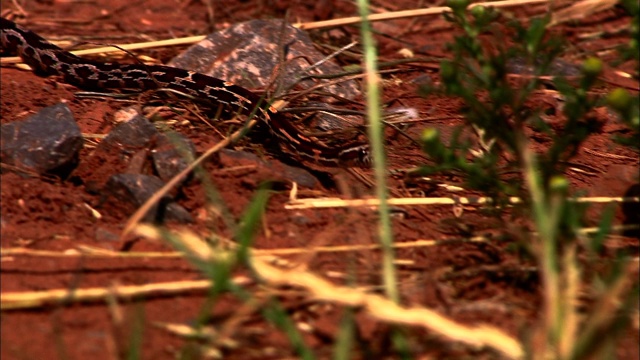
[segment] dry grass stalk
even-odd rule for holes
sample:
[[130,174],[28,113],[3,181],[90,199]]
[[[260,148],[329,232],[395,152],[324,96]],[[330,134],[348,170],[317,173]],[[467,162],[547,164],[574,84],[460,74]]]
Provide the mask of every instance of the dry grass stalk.
[[595,13],[603,11],[613,7],[618,3],[618,0],[582,0],[568,7],[553,13],[551,21],[548,25],[550,27],[566,22],[579,20],[587,17]]
[[[75,257],[108,258],[181,258],[185,254],[178,252],[129,252],[115,251],[81,245],[76,249],[71,249],[63,251],[54,251],[38,250],[20,247],[10,248],[0,248],[0,256],[7,258],[13,256],[50,257],[57,258]],[[307,253],[335,253],[369,251],[380,250],[380,244],[367,244],[365,245],[346,245],[292,248],[262,249],[252,249],[252,253],[254,257],[267,257],[272,256],[295,255]],[[424,239],[394,243],[393,248],[398,249],[428,247],[446,244],[468,242],[488,242],[492,239],[482,236],[476,236],[469,238],[463,238],[432,240]]]
[[[169,296],[196,291],[204,292],[210,289],[212,283],[207,280],[199,280],[195,281],[188,281],[170,282],[130,286],[119,286],[100,288],[72,289],[54,289],[45,291],[23,292],[3,292],[0,301],[0,310],[8,310],[34,308],[65,303],[106,301],[108,297],[114,297],[120,299],[148,298],[154,296]],[[231,281],[239,285],[246,285],[252,281],[245,277],[239,277]]]
[[[328,198],[312,198],[308,199],[302,199],[290,200],[285,206],[286,209],[330,208],[351,207],[374,207],[379,205],[379,200],[374,198],[368,199],[350,199]],[[462,197],[452,198],[441,197],[437,198],[391,198],[387,200],[389,205],[398,206],[437,205],[484,205],[492,203],[492,199],[488,197]],[[640,202],[640,197],[577,197],[569,200],[579,203],[617,203]],[[523,203],[521,199],[517,197],[509,197],[509,204],[516,204]]]
[[[522,358],[524,353],[521,345],[517,340],[495,327],[484,325],[469,326],[458,323],[429,309],[421,307],[407,307],[399,305],[389,299],[379,295],[367,293],[361,289],[335,285],[313,273],[296,268],[292,270],[281,269],[260,258],[254,256],[250,253],[248,260],[257,277],[261,279],[271,286],[291,286],[308,291],[309,300],[327,302],[339,305],[360,308],[375,319],[387,323],[399,324],[420,327],[454,341],[460,342],[475,347],[489,347],[498,351],[510,358],[517,359]],[[201,260],[209,261],[220,256],[219,252],[213,250],[207,243],[188,232],[184,232],[175,235],[192,255],[197,255]],[[157,240],[162,240],[162,235],[160,231],[150,226],[140,226],[135,230],[140,235]]]

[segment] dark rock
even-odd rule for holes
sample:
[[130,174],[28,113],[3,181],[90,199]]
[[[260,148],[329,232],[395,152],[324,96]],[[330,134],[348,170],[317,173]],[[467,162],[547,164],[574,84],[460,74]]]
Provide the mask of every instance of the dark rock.
[[133,153],[141,149],[147,148],[152,140],[159,134],[155,126],[151,123],[143,116],[137,113],[128,120],[128,121],[121,123],[114,128],[100,144],[99,147],[115,147],[124,151]]
[[120,236],[118,233],[114,232],[102,227],[98,227],[95,232],[95,240],[97,241],[101,241],[116,242],[120,240]]
[[[287,104],[292,108],[306,107],[309,102],[314,99],[323,104],[336,104],[345,99],[353,99],[360,95],[359,84],[354,80],[335,82],[335,78],[329,79],[317,78],[324,75],[337,75],[345,71],[332,59],[327,59],[325,54],[319,52],[306,32],[277,19],[254,20],[234,25],[222,31],[210,34],[203,40],[170,61],[169,65],[202,73],[231,82],[248,89],[262,89],[269,88],[279,94],[286,94],[294,90],[302,90],[315,89],[299,99]],[[298,111],[300,117],[311,121],[306,123],[308,127],[324,131],[347,128],[363,123],[363,116],[332,116],[329,112],[315,110]]]
[[43,109],[25,120],[5,124],[1,126],[0,160],[4,163],[10,164],[23,169],[27,169],[40,174],[49,174],[66,178],[77,164],[79,152],[83,145],[83,138],[70,110],[66,104],[61,103]]
[[[580,75],[581,71],[579,66],[558,58],[553,60],[546,70],[546,72],[540,75],[554,76],[573,77]],[[507,70],[511,73],[523,75],[533,75],[535,72],[535,67],[542,65],[542,59],[537,59],[535,64],[528,64],[525,58],[518,56],[508,60],[507,65]]]
[[246,152],[223,149],[220,152],[220,164],[227,167],[252,164],[268,172],[270,176],[270,180],[290,183],[295,181],[299,185],[306,188],[316,188],[320,186],[320,183],[316,177],[308,171],[304,169],[287,165],[277,161],[269,162],[264,161],[254,154]]
[[[164,185],[162,180],[154,176],[139,174],[117,174],[112,176],[106,184],[104,196],[108,197],[110,196],[120,201],[134,206],[136,209],[143,204]],[[182,222],[194,222],[189,212],[173,201],[171,196],[165,195],[160,201],[153,206],[142,220],[149,222],[160,222],[164,219]]]
[[[640,173],[637,165],[615,164],[607,167],[606,172],[606,176],[603,176],[590,187],[589,192],[589,196],[606,197],[635,197],[640,196],[640,186],[639,181]],[[623,219],[623,224],[628,225],[636,225],[640,224],[640,208],[638,202],[627,202],[620,204],[616,210],[621,216],[617,217]],[[588,207],[586,218],[591,219],[598,219],[595,223],[588,225],[597,225],[605,208],[610,204],[594,204]],[[640,233],[640,231],[626,231],[625,235],[638,237]]]
[[[113,174],[129,172],[141,172],[141,167],[136,171],[132,170],[132,161],[145,159],[135,155],[147,151],[156,140],[159,134],[154,125],[138,113],[134,112],[128,115],[129,120],[118,124],[105,138],[89,156],[85,158],[73,175],[82,179],[88,192],[97,193],[104,187],[106,180]],[[144,166],[144,160],[140,166]]]
[[[234,25],[222,31],[211,34],[205,39],[191,47],[186,51],[170,61],[169,65],[195,71],[226,80],[250,89],[263,88],[267,87],[273,79],[274,71],[281,71],[275,83],[285,89],[290,88],[307,75],[319,75],[336,74],[342,72],[342,68],[330,60],[315,68],[307,73],[305,69],[327,57],[316,49],[308,35],[303,31],[287,24],[283,27],[283,20],[254,20]],[[351,100],[360,93],[356,81],[352,80],[325,86],[322,90]],[[305,79],[297,84],[304,90],[320,83],[326,83],[328,80],[317,80]]]
[[166,182],[185,169],[195,158],[196,151],[195,147],[191,141],[180,134],[176,133],[161,134],[157,139],[155,147],[151,151],[154,167],[159,177]]
[[[624,217],[623,224],[626,225],[630,225],[634,227],[640,226],[640,203],[636,202],[626,202],[621,205]],[[632,198],[640,198],[640,183],[637,183],[630,186],[626,191],[623,197]],[[624,235],[633,237],[640,238],[640,229],[632,228],[632,229],[625,231]]]

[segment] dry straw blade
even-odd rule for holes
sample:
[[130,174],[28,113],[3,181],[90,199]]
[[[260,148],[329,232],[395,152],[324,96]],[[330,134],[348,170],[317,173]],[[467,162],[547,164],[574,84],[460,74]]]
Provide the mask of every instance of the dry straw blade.
[[[379,207],[380,201],[374,198],[366,199],[315,198],[310,199],[294,199],[289,201],[285,206],[286,209],[329,208],[354,207]],[[493,202],[492,198],[486,197],[456,197],[454,198],[442,197],[436,198],[393,198],[387,199],[387,204],[395,206],[444,205],[474,205],[478,206],[492,204]],[[621,203],[640,202],[640,197],[579,197],[568,200],[578,203]],[[515,197],[511,197],[507,200],[513,205],[522,203],[522,199]]]
[[551,27],[565,22],[579,20],[587,17],[595,13],[606,10],[615,6],[620,1],[616,0],[583,0],[561,10],[552,13],[552,19],[548,26]]
[[[336,285],[313,273],[296,268],[293,270],[280,268],[273,265],[273,259],[265,260],[254,256],[249,250],[248,262],[258,278],[268,285],[272,286],[290,286],[305,290],[311,300],[327,302],[340,305],[360,308],[373,318],[383,322],[424,328],[434,333],[452,340],[476,347],[490,347],[500,352],[509,358],[516,359],[522,358],[524,353],[521,344],[515,339],[495,327],[483,324],[472,326],[460,324],[427,308],[414,306],[402,306],[383,296],[366,292],[361,289]],[[219,251],[215,251],[203,240],[188,232],[174,234],[177,241],[184,241],[180,246],[204,261],[210,261],[213,256],[220,256]],[[154,240],[163,240],[163,235],[161,231],[145,225],[135,229],[138,234]]]

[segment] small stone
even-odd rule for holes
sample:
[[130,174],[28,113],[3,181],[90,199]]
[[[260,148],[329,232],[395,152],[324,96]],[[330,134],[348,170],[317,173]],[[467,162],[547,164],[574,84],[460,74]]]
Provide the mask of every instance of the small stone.
[[160,135],[157,140],[155,147],[151,151],[154,167],[159,177],[166,182],[170,180],[176,175],[183,171],[195,158],[196,152],[195,147],[190,140],[178,133],[169,133]]
[[[111,196],[118,200],[129,204],[137,208],[144,204],[150,197],[163,187],[164,183],[158,177],[140,174],[115,174],[109,179],[105,187],[105,196]],[[173,201],[171,196],[165,195],[159,202],[154,205],[144,217],[143,220],[147,222],[152,222],[161,221],[164,219],[182,222],[194,222],[188,211]]]
[[120,237],[119,234],[109,230],[102,227],[98,227],[96,230],[95,235],[95,240],[100,242],[104,241],[111,242],[115,242],[119,241]]
[[136,157],[135,154],[144,154],[155,140],[159,134],[155,126],[137,112],[131,116],[128,121],[121,123],[114,128],[88,157],[84,159],[73,175],[83,179],[87,192],[96,193],[103,188],[109,176],[117,173],[132,172],[131,168],[135,167],[142,168],[146,161],[133,167],[131,161],[140,160],[140,156]]
[[[229,167],[252,164],[264,171],[268,171],[270,176],[270,180],[288,182],[297,182],[301,187],[308,188],[316,188],[320,186],[318,179],[308,171],[302,168],[295,167],[284,164],[277,161],[269,162],[264,161],[254,154],[246,152],[223,149],[220,152],[220,165]],[[254,184],[254,176],[246,177],[246,184],[252,187],[258,186]]]
[[129,121],[123,122],[114,128],[100,144],[99,147],[107,147],[111,146],[119,148],[132,153],[144,148],[147,148],[150,143],[158,134],[158,132],[154,125],[148,121],[145,117],[137,113],[135,116],[131,117]]
[[[542,75],[572,77],[580,75],[581,71],[580,66],[571,63],[560,59],[555,59]],[[535,64],[528,64],[527,61],[524,57],[515,57],[507,61],[507,70],[511,73],[523,75],[533,75],[535,72],[535,66],[540,66],[542,59],[537,59]]]
[[[640,225],[640,203],[636,202],[626,202],[621,205],[623,215],[624,217],[623,224],[628,225],[636,226]],[[625,192],[624,197],[631,198],[636,197],[640,197],[640,183],[637,183],[630,186]],[[640,238],[640,230],[636,228],[632,229],[624,232],[624,235]]]
[[[638,167],[634,165],[613,164],[606,169],[606,175],[592,185],[589,191],[589,196],[608,197],[635,197],[640,196],[640,188]],[[636,225],[640,223],[640,208],[638,203],[630,202],[620,204],[617,210],[622,216],[623,224]],[[592,219],[600,219],[604,208],[609,205],[601,204],[594,204],[587,209],[587,218]],[[639,237],[640,231],[628,231],[624,235]]]
[[66,178],[77,164],[79,152],[83,145],[83,137],[70,109],[64,104],[60,103],[43,109],[25,120],[12,122],[1,126],[0,160],[4,163],[10,164],[20,168],[34,171],[39,174],[50,174]]

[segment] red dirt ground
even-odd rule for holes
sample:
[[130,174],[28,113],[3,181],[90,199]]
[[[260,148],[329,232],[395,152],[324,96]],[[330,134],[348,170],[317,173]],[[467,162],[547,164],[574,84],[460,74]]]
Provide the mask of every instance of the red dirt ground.
[[[541,287],[537,276],[530,275],[522,259],[504,243],[467,243],[459,241],[427,247],[413,247],[397,251],[399,277],[403,303],[427,306],[465,324],[487,323],[518,337],[536,325],[541,313]],[[267,1],[261,0],[212,2],[215,25],[208,26],[206,1],[154,1],[96,0],[80,2],[60,1],[25,2],[26,18],[19,22],[50,40],[69,39],[100,43],[123,43],[204,34],[248,19],[288,17],[301,22],[356,15],[352,2],[332,1]],[[157,322],[191,324],[207,306],[202,291],[121,303],[125,323],[118,325],[104,302],[2,312],[2,359],[39,359],[55,357],[73,359],[114,359],[136,321],[143,320],[141,359],[170,359],[189,352],[189,342],[153,325]],[[100,198],[71,183],[21,176],[5,171],[1,177],[1,244],[3,249],[16,247],[61,252],[84,245],[119,251],[125,245],[117,239],[129,215],[111,202],[100,207]],[[136,285],[198,279],[202,276],[183,259],[70,257],[13,255],[2,257],[1,293],[42,290]],[[284,185],[272,195],[254,246],[259,249],[298,248],[317,246],[376,244],[376,215],[373,211],[319,210],[285,210],[291,185]],[[19,120],[44,107],[63,101],[68,104],[84,134],[106,134],[113,126],[113,114],[124,105],[113,100],[84,99],[74,96],[75,88],[10,67],[2,67],[1,123]],[[594,196],[621,196],[637,179],[638,153],[611,142],[611,135],[620,128],[615,122],[605,120],[604,130],[589,139],[574,160],[575,168],[567,173],[572,185]],[[472,234],[497,234],[505,224],[487,217],[475,208],[469,208],[457,219],[449,206],[407,207],[392,221],[396,243],[424,239],[442,240]],[[407,132],[416,138],[425,127],[438,127],[445,135],[462,123],[458,116],[460,104],[444,98],[418,97],[416,79],[427,75],[437,81],[436,62],[430,66],[400,66],[404,71],[384,77],[384,100],[388,104],[415,108],[425,121],[413,124]],[[398,51],[407,47],[420,56],[446,56],[443,44],[452,39],[452,28],[439,16],[376,23],[381,62],[400,58]],[[611,9],[579,21],[552,29],[569,37],[574,48],[568,50],[564,59],[578,64],[585,54],[598,53],[608,64],[617,56],[610,48],[629,40],[620,34],[607,37],[584,37],[580,35],[627,26],[630,20],[620,9]],[[229,158],[208,167],[210,177],[232,215],[239,218],[262,180],[278,178],[279,161],[266,155],[272,166],[241,168]],[[283,333],[253,313],[231,335],[241,346],[224,351],[227,358],[293,358],[295,354]],[[330,357],[343,309],[331,307],[314,314],[301,295],[288,289],[277,293],[284,309],[297,318],[311,318],[315,331],[303,332],[305,341],[321,359]],[[327,252],[304,258],[305,266],[319,275],[356,273],[359,286],[379,287],[380,251],[364,250],[356,252]],[[411,330],[412,348],[418,358],[497,358],[495,353],[453,345],[425,332]],[[180,203],[197,219],[189,228],[200,235],[215,233],[231,236],[221,220],[209,214],[202,185],[194,181],[186,187]],[[390,136],[387,147],[391,169],[407,169],[423,162],[419,149],[402,136]],[[376,354],[383,355],[389,327],[358,315],[362,341],[370,344]],[[192,123],[175,127],[193,140],[201,153],[221,139],[204,125]],[[622,333],[615,349],[619,359],[638,359],[639,353],[638,322]],[[225,295],[212,308],[212,326],[224,323],[240,305],[238,300]],[[353,198],[371,195],[374,190],[352,175],[344,173],[339,177]],[[621,86],[638,90],[638,83],[616,76],[608,68],[598,92]],[[393,2],[374,2],[375,12],[411,9],[415,1],[401,0]],[[607,249],[629,248],[637,258],[637,239],[615,236],[607,245]],[[334,188],[302,189],[299,197],[350,196]],[[130,251],[173,251],[168,245],[142,240],[132,244]],[[183,49],[172,47],[140,52],[164,62]],[[395,196],[412,196],[400,178],[390,178],[390,189]],[[531,13],[540,13],[540,7],[512,10],[520,19]],[[21,14],[12,1],[2,1],[2,10]],[[343,36],[358,37],[357,27],[344,27]],[[451,196],[446,190],[436,189],[427,196]],[[96,208],[103,216],[96,219],[86,205]],[[326,39],[326,30],[316,30],[317,40]],[[598,211],[593,209],[589,222],[596,225]],[[631,72],[633,65],[625,62],[618,69]],[[256,147],[246,141],[239,144],[250,151]],[[540,102],[555,103],[553,98],[540,98]],[[363,171],[365,178],[372,179],[371,171]],[[344,277],[332,277],[337,284]],[[617,212],[617,224],[623,217]]]

